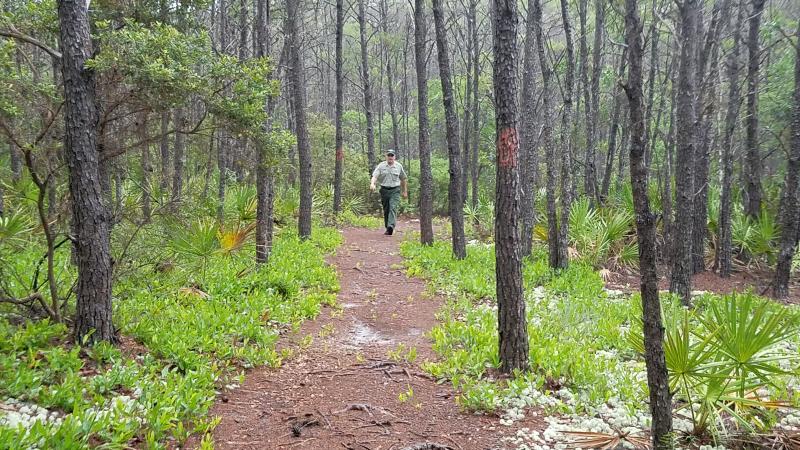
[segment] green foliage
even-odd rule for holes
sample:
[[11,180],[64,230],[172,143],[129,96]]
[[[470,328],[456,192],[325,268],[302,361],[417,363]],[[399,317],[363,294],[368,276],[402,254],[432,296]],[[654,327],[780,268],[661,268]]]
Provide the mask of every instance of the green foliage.
[[638,255],[632,210],[611,207],[602,209],[592,208],[588,197],[583,196],[574,201],[570,210],[569,219],[570,224],[569,235],[570,242],[576,249],[578,258],[596,266],[606,266],[612,268],[629,267],[638,265]]
[[[170,270],[153,271],[151,265],[128,274],[114,285],[115,305],[114,320],[125,340],[126,353],[102,343],[92,347],[66,346],[63,339],[69,334],[65,325],[41,321],[15,326],[0,317],[0,398],[10,397],[57,411],[57,419],[39,420],[28,429],[0,427],[0,448],[84,448],[101,445],[105,448],[127,448],[135,438],[148,448],[162,448],[168,439],[181,446],[191,433],[206,435],[218,422],[205,417],[220,387],[235,382],[241,369],[258,365],[279,365],[281,358],[273,347],[279,332],[317,314],[322,304],[333,304],[338,285],[334,271],[322,258],[342,241],[335,230],[315,228],[311,240],[301,241],[291,229],[277,235],[269,265],[253,268],[252,252],[221,254],[218,249],[216,224],[200,221],[194,222],[182,240],[174,234],[169,249],[175,259]],[[156,248],[170,226],[155,224],[136,236],[135,247]],[[196,260],[207,259],[207,273],[202,285],[195,284]],[[205,437],[202,447],[210,449],[210,441]],[[26,258],[39,252],[21,253]]]
[[[439,361],[423,363],[424,370],[437,378],[449,380],[460,390],[459,403],[468,410],[496,411],[525,398],[527,403],[547,406],[554,411],[591,414],[611,403],[633,415],[645,409],[647,393],[641,326],[641,301],[638,295],[620,296],[605,291],[603,282],[590,264],[574,262],[564,271],[554,271],[547,266],[546,249],[536,248],[523,267],[531,372],[515,374],[505,385],[493,380],[488,369],[499,368],[497,325],[492,246],[472,246],[465,261],[453,261],[447,242],[427,247],[408,241],[400,246],[410,275],[426,277],[435,289],[448,295],[447,306],[437,315],[441,323],[430,332]],[[662,298],[666,334],[665,347],[671,387],[680,402],[676,417],[690,421],[690,430],[721,436],[732,423],[751,430],[768,428],[775,420],[774,408],[791,398],[785,384],[799,362],[795,348],[800,322],[796,311],[747,294],[726,296],[706,295],[697,300],[695,310],[685,310],[678,299],[668,296]],[[531,396],[537,390],[542,397]]]

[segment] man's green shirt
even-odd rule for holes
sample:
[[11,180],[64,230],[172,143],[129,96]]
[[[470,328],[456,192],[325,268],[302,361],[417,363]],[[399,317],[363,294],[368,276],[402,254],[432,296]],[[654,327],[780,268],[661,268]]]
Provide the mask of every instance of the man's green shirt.
[[401,180],[406,180],[407,176],[401,164],[396,161],[391,165],[384,161],[379,164],[378,165],[373,172],[372,176],[376,178],[379,185],[385,187],[396,187],[401,185]]

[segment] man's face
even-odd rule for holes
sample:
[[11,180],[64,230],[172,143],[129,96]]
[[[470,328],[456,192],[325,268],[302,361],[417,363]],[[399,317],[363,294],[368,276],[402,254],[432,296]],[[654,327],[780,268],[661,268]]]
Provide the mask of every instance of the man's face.
[[391,154],[387,154],[386,157],[387,163],[389,164],[393,164],[395,160],[395,155]]

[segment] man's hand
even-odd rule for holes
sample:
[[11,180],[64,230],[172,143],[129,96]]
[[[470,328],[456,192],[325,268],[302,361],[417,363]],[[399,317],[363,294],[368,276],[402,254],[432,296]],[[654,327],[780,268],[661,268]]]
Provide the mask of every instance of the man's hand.
[[375,183],[371,183],[370,185],[370,189],[373,193],[374,192],[376,191],[376,187]]
[[405,189],[402,193],[402,197],[407,199],[408,198],[408,194],[406,190]]

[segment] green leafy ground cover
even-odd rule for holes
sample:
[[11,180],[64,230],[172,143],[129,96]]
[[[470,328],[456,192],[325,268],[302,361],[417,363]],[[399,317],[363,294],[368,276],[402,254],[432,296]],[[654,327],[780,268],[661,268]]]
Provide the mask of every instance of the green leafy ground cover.
[[[168,443],[182,444],[192,432],[204,435],[216,425],[214,419],[205,417],[219,388],[240,383],[244,368],[260,365],[279,365],[283,356],[273,347],[281,330],[298,325],[304,319],[315,317],[323,304],[334,305],[338,284],[334,269],[324,264],[324,255],[334,250],[342,239],[333,228],[316,228],[311,240],[302,243],[291,229],[278,234],[269,266],[254,268],[252,244],[243,246],[239,252],[226,251],[226,234],[215,230],[204,238],[202,222],[183,230],[183,242],[174,235],[162,242],[148,235],[152,247],[169,247],[174,258],[164,267],[154,270],[152,265],[124,276],[115,286],[114,319],[122,334],[145,348],[139,355],[103,344],[92,347],[66,345],[67,326],[43,321],[17,326],[0,317],[0,400],[25,414],[8,414],[0,426],[0,449],[55,448],[127,448],[131,443],[143,448],[165,448]],[[210,447],[210,439],[204,439],[203,447]]]
[[[567,270],[556,272],[547,267],[546,249],[538,248],[525,263],[523,271],[527,309],[531,370],[500,381],[495,377],[498,362],[493,246],[481,244],[470,245],[465,261],[454,260],[447,242],[438,242],[428,248],[407,240],[401,247],[409,275],[430,279],[431,287],[447,296],[447,305],[440,313],[441,324],[430,332],[440,361],[425,363],[426,371],[443,380],[450,380],[460,392],[458,401],[466,410],[497,413],[506,426],[525,416],[528,406],[541,406],[549,416],[550,427],[543,434],[521,431],[510,443],[537,449],[564,447],[565,430],[578,430],[609,434],[638,433],[649,428],[646,373],[641,351],[640,298],[608,290],[589,262],[574,261]],[[800,318],[796,309],[781,306],[749,294],[726,296],[704,294],[696,297],[694,309],[688,311],[669,295],[661,296],[667,332],[666,349],[672,389],[675,394],[675,428],[682,443],[689,446],[712,442],[722,445],[741,432],[752,436],[777,429],[796,430],[799,418],[787,407],[800,405],[798,363]]]

